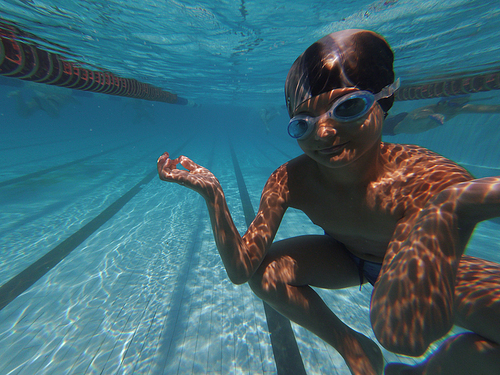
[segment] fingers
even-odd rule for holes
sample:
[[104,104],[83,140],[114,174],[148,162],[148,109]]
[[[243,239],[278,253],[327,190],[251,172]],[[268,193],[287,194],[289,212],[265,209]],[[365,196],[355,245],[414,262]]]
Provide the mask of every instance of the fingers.
[[[210,174],[207,169],[195,163],[189,158],[182,155],[175,159],[170,159],[168,153],[165,153],[158,158],[157,165],[158,173],[161,180],[177,183],[181,185],[185,185],[190,188],[200,179],[206,178],[206,175]],[[176,167],[179,163],[185,170]]]
[[165,160],[169,158],[169,154],[170,153],[166,152],[164,153],[158,158],[157,163],[161,163],[160,162],[164,163]]
[[[158,158],[157,167],[160,179],[165,181],[174,182],[184,185],[188,178],[190,173],[195,170],[204,169],[201,167],[195,163],[190,159],[184,156],[180,156],[175,159],[170,159],[168,151]],[[176,165],[180,164],[187,170],[178,169]]]
[[176,171],[176,167],[179,162],[178,158],[173,160],[169,158],[169,154],[166,152],[158,158],[157,164],[157,168],[160,178],[160,179],[164,180],[171,181]]
[[170,159],[168,154],[170,153],[166,152],[158,158],[157,162],[158,170],[166,168],[171,169],[175,169],[179,163],[185,168],[190,171],[198,169],[205,169],[205,168],[195,163],[187,157],[182,155],[175,159]]
[[157,168],[158,172],[160,175],[161,177],[161,173],[164,165],[165,165],[166,161],[169,157],[169,156],[168,152],[166,152],[160,156],[157,161]]
[[190,171],[203,168],[199,165],[195,163],[190,159],[184,156],[179,156],[178,161],[183,167]]
[[170,159],[169,156],[168,152],[166,152],[158,158],[157,163],[158,168],[167,169],[175,169],[177,165],[178,163],[179,165],[179,158],[175,159]]

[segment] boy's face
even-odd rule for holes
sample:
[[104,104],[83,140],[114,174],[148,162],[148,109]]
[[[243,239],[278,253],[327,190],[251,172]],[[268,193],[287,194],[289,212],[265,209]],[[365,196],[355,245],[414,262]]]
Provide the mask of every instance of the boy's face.
[[323,94],[309,100],[299,106],[293,115],[305,115],[319,118],[313,130],[306,138],[297,140],[299,145],[306,155],[321,164],[331,168],[337,168],[345,166],[356,160],[380,142],[384,114],[379,104],[375,102],[369,111],[361,118],[348,122],[340,122],[328,116],[321,116],[330,110],[333,102],[342,96],[355,91],[355,88],[345,88],[331,91],[328,95]]

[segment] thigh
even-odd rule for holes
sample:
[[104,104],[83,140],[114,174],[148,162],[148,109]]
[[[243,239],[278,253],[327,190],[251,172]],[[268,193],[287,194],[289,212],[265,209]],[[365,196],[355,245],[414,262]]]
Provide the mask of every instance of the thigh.
[[472,331],[488,339],[500,344],[500,265],[496,263],[473,257],[464,255],[459,264],[457,275],[455,291],[455,324]]
[[358,268],[350,257],[346,248],[340,243],[326,235],[311,235],[290,238],[285,240],[274,242],[258,271],[260,277],[265,281],[271,279],[275,282],[284,282],[290,285],[297,286],[307,285],[331,289],[337,289],[359,285],[360,281]]

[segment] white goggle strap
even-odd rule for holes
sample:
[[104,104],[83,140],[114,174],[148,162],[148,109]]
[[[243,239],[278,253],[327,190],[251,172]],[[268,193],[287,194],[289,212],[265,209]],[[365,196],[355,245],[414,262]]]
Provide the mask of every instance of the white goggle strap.
[[389,85],[385,87],[378,93],[374,95],[375,101],[377,101],[381,99],[390,97],[392,95],[399,89],[400,85],[400,79],[399,77],[396,81]]

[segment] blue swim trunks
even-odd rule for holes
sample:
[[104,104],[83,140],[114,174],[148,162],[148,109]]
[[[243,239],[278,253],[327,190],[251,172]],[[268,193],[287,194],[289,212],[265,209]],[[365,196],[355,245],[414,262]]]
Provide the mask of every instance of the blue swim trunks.
[[360,290],[363,283],[363,277],[373,286],[377,280],[383,263],[378,263],[365,260],[358,257],[348,251],[349,256],[355,263],[357,265],[360,279]]
[[382,263],[378,263],[365,260],[358,257],[353,254],[340,242],[335,239],[325,232],[325,235],[331,238],[335,241],[343,246],[349,256],[355,263],[358,268],[359,275],[360,281],[360,291],[365,279],[373,286],[377,280],[379,274],[382,267]]

